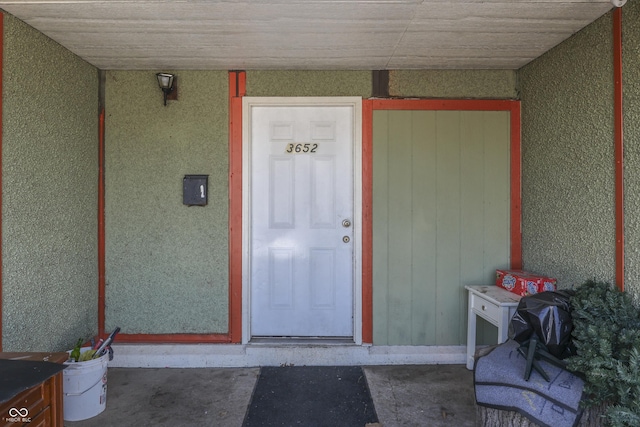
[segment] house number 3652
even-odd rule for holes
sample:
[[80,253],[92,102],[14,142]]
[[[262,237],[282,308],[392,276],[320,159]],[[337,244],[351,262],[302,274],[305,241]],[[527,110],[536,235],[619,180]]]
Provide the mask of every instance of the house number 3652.
[[312,143],[299,143],[297,144],[287,144],[286,153],[315,153],[319,147],[317,143],[310,144]]

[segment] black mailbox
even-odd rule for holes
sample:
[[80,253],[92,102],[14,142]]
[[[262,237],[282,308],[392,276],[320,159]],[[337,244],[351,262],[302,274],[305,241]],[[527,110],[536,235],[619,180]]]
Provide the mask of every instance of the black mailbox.
[[203,206],[207,205],[208,195],[208,175],[185,175],[183,179],[183,204],[190,206]]

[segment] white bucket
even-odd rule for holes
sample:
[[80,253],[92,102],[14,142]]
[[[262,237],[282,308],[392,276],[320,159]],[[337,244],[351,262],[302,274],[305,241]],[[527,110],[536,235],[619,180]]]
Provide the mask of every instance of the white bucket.
[[[64,420],[69,421],[78,421],[87,419],[96,416],[105,410],[106,406],[108,353],[98,358],[81,362],[64,362],[67,367],[63,372]],[[81,348],[81,352],[87,351],[91,347]]]

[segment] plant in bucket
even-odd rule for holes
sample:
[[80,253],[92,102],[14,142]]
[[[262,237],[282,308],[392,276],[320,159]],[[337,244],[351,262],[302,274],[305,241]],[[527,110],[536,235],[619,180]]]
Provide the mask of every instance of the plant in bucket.
[[107,379],[107,365],[113,353],[110,346],[120,329],[118,326],[104,341],[100,341],[93,346],[81,347],[84,340],[80,339],[70,354],[70,359],[64,364],[68,367],[63,371],[64,421],[79,421],[93,417],[104,411],[106,407]]

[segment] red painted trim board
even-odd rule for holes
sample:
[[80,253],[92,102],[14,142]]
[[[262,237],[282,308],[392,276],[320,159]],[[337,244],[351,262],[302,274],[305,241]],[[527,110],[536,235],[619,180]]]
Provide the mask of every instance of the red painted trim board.
[[373,261],[373,205],[373,161],[372,138],[373,102],[369,100],[363,100],[362,105],[362,216],[362,339],[363,343],[373,343],[373,293],[372,289]]
[[242,97],[246,92],[246,73],[242,71],[231,71],[229,75],[229,86],[230,90],[229,105],[229,245],[229,336],[230,342],[240,343],[242,339]]
[[519,101],[507,100],[429,100],[397,99],[383,100],[385,99],[376,99],[371,101],[373,105],[373,110],[459,110],[496,111],[510,111],[514,108],[514,104],[519,104]]
[[615,268],[616,284],[621,291],[624,291],[625,271],[625,259],[624,213],[624,139],[623,130],[624,126],[623,119],[623,80],[622,45],[622,8],[616,8],[613,13],[613,61],[614,83],[614,146],[615,168],[615,236],[616,243],[615,256]]

